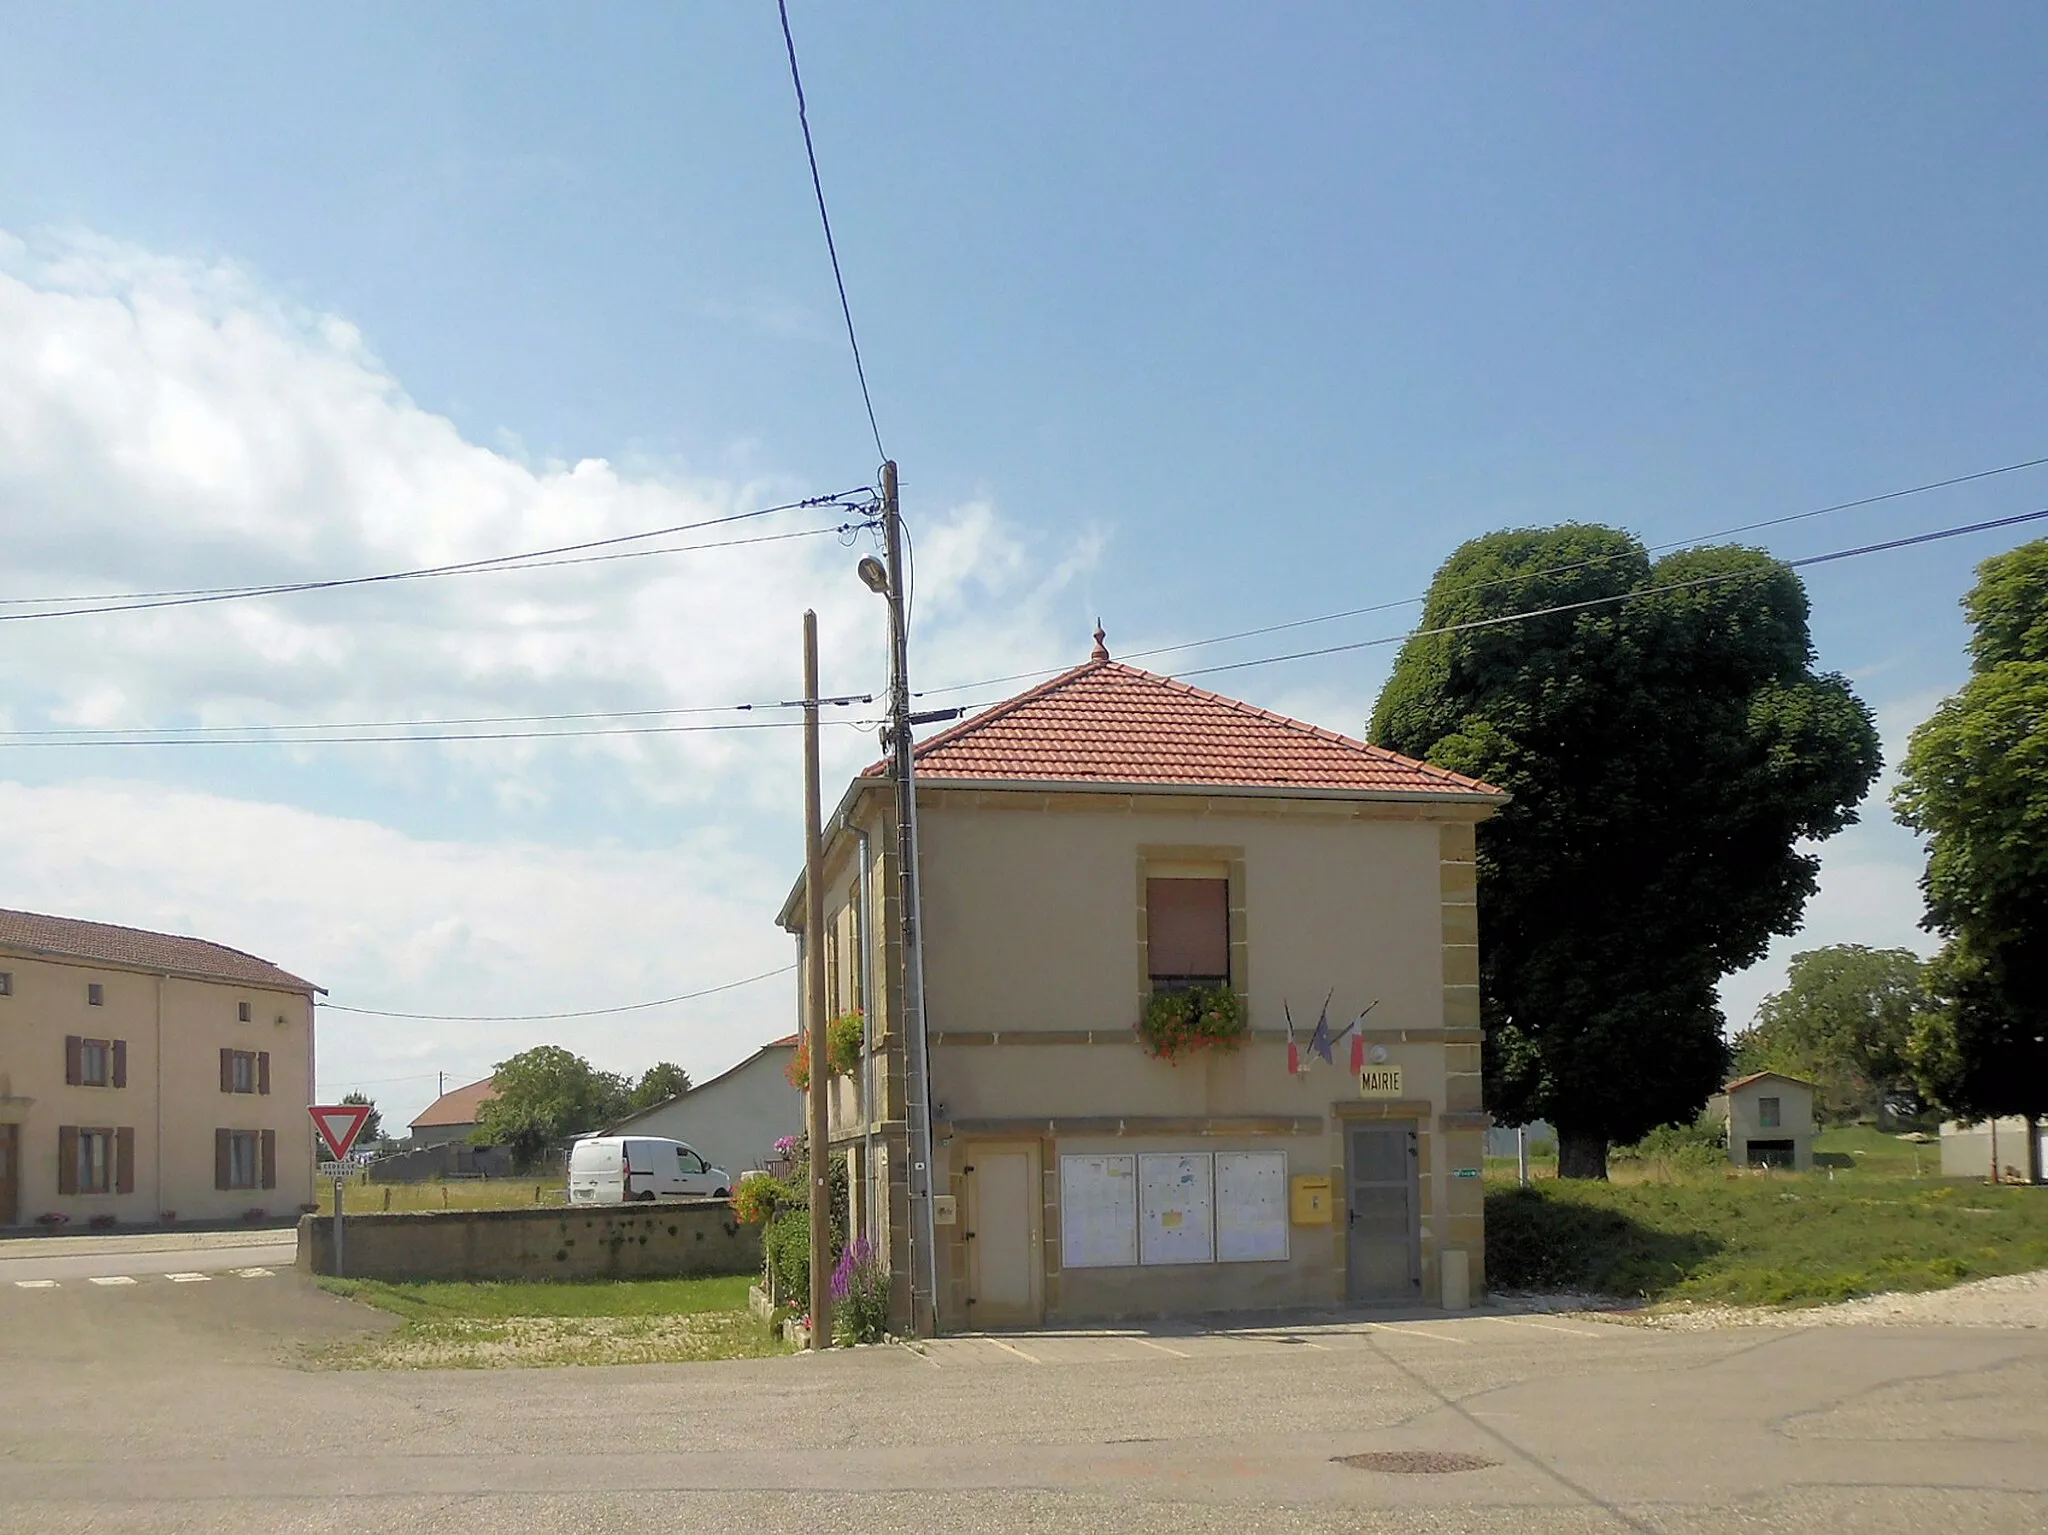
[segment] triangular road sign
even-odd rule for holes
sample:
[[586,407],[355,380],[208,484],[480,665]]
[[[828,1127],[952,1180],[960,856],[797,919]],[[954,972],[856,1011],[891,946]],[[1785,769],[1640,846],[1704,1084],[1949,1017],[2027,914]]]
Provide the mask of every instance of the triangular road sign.
[[324,1106],[309,1106],[309,1112],[320,1135],[332,1152],[334,1161],[344,1161],[373,1110],[370,1104],[343,1104]]

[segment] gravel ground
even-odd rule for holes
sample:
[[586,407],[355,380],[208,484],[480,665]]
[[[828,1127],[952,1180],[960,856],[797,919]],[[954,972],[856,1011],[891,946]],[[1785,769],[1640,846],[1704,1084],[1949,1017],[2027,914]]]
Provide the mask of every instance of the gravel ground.
[[[1573,1308],[1590,1319],[1675,1331],[1698,1331],[1734,1327],[1799,1327],[1869,1325],[1938,1325],[1972,1327],[2048,1328],[2048,1270],[1976,1281],[1937,1291],[1883,1294],[1828,1306],[1797,1309],[1684,1304],[1638,1310],[1616,1310],[1609,1306]],[[1528,1309],[1568,1309],[1531,1305]]]

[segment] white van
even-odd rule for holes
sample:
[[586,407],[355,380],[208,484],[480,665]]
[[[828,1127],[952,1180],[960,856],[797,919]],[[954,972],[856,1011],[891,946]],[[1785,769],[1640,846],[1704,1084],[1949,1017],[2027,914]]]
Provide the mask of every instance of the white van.
[[568,1172],[568,1196],[571,1204],[610,1204],[661,1199],[728,1196],[732,1182],[724,1169],[711,1166],[690,1145],[670,1139],[600,1136],[581,1139],[572,1146]]

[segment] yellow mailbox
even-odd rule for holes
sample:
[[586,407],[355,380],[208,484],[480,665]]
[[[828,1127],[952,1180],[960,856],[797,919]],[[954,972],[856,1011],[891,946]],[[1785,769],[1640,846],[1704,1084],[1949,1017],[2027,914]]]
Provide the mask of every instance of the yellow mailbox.
[[1291,1178],[1291,1222],[1296,1225],[1314,1225],[1329,1224],[1332,1219],[1329,1177],[1324,1175],[1299,1175]]

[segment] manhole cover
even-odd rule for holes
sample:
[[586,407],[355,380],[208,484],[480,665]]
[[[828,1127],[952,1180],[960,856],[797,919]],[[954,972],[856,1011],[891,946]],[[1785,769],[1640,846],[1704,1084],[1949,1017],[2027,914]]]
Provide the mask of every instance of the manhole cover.
[[1333,1458],[1335,1462],[1352,1468],[1396,1474],[1439,1474],[1472,1471],[1493,1467],[1500,1463],[1479,1456],[1463,1453],[1423,1450],[1368,1452]]

